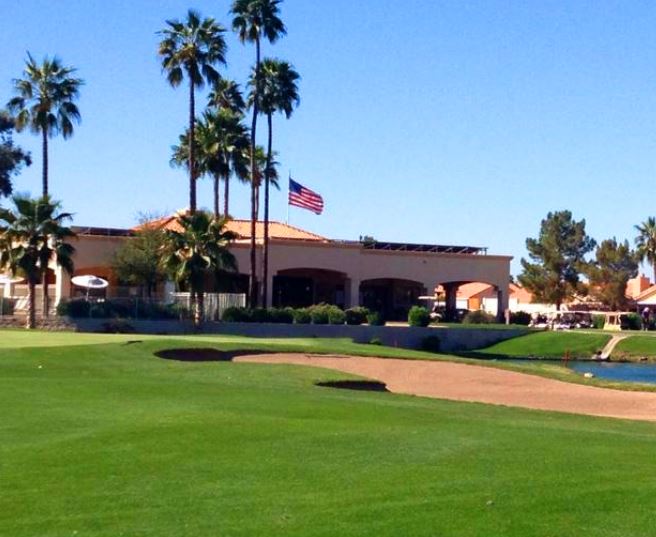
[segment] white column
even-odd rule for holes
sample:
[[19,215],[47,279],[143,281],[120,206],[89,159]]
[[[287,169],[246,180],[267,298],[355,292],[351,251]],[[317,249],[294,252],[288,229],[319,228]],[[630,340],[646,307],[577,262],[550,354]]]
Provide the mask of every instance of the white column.
[[273,284],[274,277],[273,270],[272,272],[269,266],[269,270],[267,286],[267,291],[266,302],[269,307],[273,307],[273,297],[274,293]]
[[345,306],[348,308],[356,307],[360,306],[360,280],[352,278],[353,279],[347,279],[345,283]]
[[172,281],[167,280],[164,284],[164,294],[163,299],[166,304],[169,304],[173,302],[172,293],[174,293],[176,289],[175,283]]
[[55,288],[55,299],[54,306],[56,307],[63,300],[70,298],[70,275],[64,270],[59,265],[55,269],[55,275],[56,279]]

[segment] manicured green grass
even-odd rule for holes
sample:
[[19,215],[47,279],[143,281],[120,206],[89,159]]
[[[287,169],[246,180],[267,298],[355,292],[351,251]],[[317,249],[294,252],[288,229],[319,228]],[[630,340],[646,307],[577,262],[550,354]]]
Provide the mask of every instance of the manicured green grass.
[[[476,536],[537,537],[576,535],[615,537],[651,535],[656,524],[653,509],[656,437],[656,425],[434,400],[380,393],[349,392],[316,387],[314,381],[348,377],[344,374],[311,368],[229,363],[181,363],[157,359],[152,352],[165,348],[241,344],[213,338],[152,338],[116,336],[115,342],[90,345],[12,348],[3,343],[0,357],[0,534],[14,537],[105,536],[176,537],[199,536],[411,536],[472,537]],[[80,335],[68,333],[69,345],[80,341]],[[45,343],[59,339],[60,335],[42,335]],[[129,346],[119,341],[142,339]]]
[[632,358],[641,357],[656,358],[656,336],[643,335],[645,336],[631,336],[620,341],[616,346],[612,354],[612,358]]
[[512,357],[528,357],[561,358],[567,353],[573,358],[589,358],[606,345],[611,337],[608,333],[570,332],[549,331],[533,333],[504,341],[479,351],[480,354],[494,355]]

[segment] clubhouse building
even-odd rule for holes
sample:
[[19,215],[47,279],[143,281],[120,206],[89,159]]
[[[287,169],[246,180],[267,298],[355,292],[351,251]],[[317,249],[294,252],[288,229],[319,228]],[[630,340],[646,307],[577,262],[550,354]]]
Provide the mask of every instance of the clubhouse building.
[[[268,303],[278,307],[290,306],[299,307],[325,302],[346,308],[361,305],[380,311],[390,320],[404,320],[410,307],[416,304],[431,305],[422,296],[431,295],[440,287],[447,312],[456,310],[459,287],[474,282],[487,284],[495,295],[498,317],[502,319],[509,302],[510,256],[488,254],[485,248],[466,246],[369,241],[334,240],[279,222],[270,222]],[[134,236],[134,230],[85,227],[76,227],[75,275],[92,274],[106,279],[111,283],[104,293],[107,298],[138,296],[140,289],[123,286],[111,271],[111,259],[120,245]],[[246,293],[248,288],[250,222],[245,220],[231,220],[227,227],[239,237],[230,248],[238,262],[238,272],[214,282],[208,291],[218,293]],[[70,276],[54,266],[50,276],[53,303],[83,295],[85,291],[72,285]],[[174,229],[177,224],[175,215],[152,222],[161,229]],[[261,266],[263,223],[256,225],[256,239],[258,246],[258,267]],[[171,282],[157,288],[158,298],[165,300],[176,288]],[[21,284],[6,285],[5,296],[21,296]]]

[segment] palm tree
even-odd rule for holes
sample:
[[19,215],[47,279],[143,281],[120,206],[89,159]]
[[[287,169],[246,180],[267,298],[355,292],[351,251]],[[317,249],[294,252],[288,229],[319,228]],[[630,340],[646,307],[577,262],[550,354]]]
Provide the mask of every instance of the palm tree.
[[195,89],[203,87],[206,82],[213,83],[219,80],[219,74],[215,68],[217,64],[225,64],[226,45],[223,34],[225,29],[212,18],[202,19],[199,13],[193,10],[189,10],[185,21],[171,20],[165,21],[168,27],[158,33],[164,37],[159,46],[159,54],[162,58],[162,68],[167,74],[167,81],[174,87],[180,86],[186,74],[189,84],[189,129],[191,142],[188,147],[189,153],[189,195],[190,211],[195,213],[196,207],[195,127]]
[[65,140],[73,135],[73,123],[79,123],[81,118],[79,111],[74,101],[79,97],[79,89],[84,84],[82,80],[73,76],[77,69],[61,65],[61,60],[56,57],[51,59],[46,56],[40,65],[29,53],[24,72],[24,78],[13,80],[15,95],[6,106],[15,116],[16,129],[20,132],[27,128],[36,134],[40,133],[42,138],[42,196],[46,197],[49,192],[48,169],[48,139],[60,133]]
[[214,85],[208,97],[208,101],[209,105],[218,109],[226,109],[236,114],[243,115],[244,110],[246,105],[239,86],[235,81],[221,77]]
[[[273,130],[273,124],[272,119],[275,112],[283,112],[288,119],[291,115],[294,108],[300,101],[297,82],[301,77],[288,62],[272,59],[265,59],[260,66],[260,91],[257,95],[255,90],[258,85],[255,72],[253,73],[249,82],[251,89],[249,101],[253,106],[257,97],[259,112],[267,116],[268,132],[267,161],[265,171],[271,169]],[[269,190],[270,178],[265,172],[264,219],[264,237],[262,303],[267,308],[268,284],[269,223]]]
[[[232,24],[233,30],[237,32],[241,43],[250,42],[255,44],[256,52],[256,61],[255,66],[256,80],[260,81],[259,76],[261,57],[261,39],[266,38],[271,44],[287,33],[284,24],[279,17],[279,5],[282,0],[234,0],[232,5],[231,12],[233,16]],[[255,237],[257,216],[256,212],[256,191],[257,185],[254,175],[256,168],[254,160],[255,156],[256,136],[258,110],[256,97],[253,107],[253,113],[251,131],[250,165],[251,173],[251,226],[249,299],[251,307],[257,306],[256,242]],[[259,84],[255,85],[255,96],[259,94]]]
[[229,244],[237,238],[235,234],[225,229],[227,221],[226,217],[216,218],[206,212],[201,211],[191,214],[180,215],[177,220],[179,230],[167,230],[163,255],[163,265],[175,280],[179,283],[186,284],[189,288],[195,324],[199,325],[202,321],[203,315],[205,287],[207,278],[213,276],[220,271],[236,271],[236,260],[228,249]]
[[644,262],[645,260],[651,264],[654,272],[654,281],[656,281],[656,218],[650,217],[644,222],[634,227],[638,231],[638,235],[635,239],[636,249],[636,253],[640,262]]
[[[0,208],[0,267],[9,270],[14,276],[19,275],[25,278],[28,284],[28,311],[26,327],[31,329],[35,327],[35,287],[46,272],[50,261],[54,257],[56,263],[69,273],[73,273],[73,262],[72,257],[75,251],[74,247],[66,241],[76,236],[72,230],[62,224],[71,219],[71,214],[59,212],[61,205],[57,202],[52,202],[48,197],[33,199],[21,196],[14,196],[15,211]],[[44,299],[44,314],[48,306],[47,299]],[[47,297],[47,286],[42,290]]]
[[[196,163],[198,176],[203,175],[212,175],[214,182],[214,215],[219,216],[219,180],[224,179],[224,215],[229,215],[229,182],[231,175],[235,175],[242,181],[246,179],[248,171],[247,164],[248,132],[241,122],[240,117],[228,110],[221,110],[217,112],[208,109],[197,123],[196,129],[197,157]],[[172,163],[179,165],[188,165],[188,132],[180,137],[180,145],[173,147]]]

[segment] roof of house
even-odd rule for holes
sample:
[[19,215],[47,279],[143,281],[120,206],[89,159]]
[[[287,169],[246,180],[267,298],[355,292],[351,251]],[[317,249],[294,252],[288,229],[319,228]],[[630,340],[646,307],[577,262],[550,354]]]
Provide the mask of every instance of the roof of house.
[[478,282],[473,282],[460,285],[457,291],[457,298],[466,299],[482,296],[487,296],[492,297],[494,290],[493,286],[489,284]]
[[[321,236],[284,223],[273,221],[269,221],[269,237],[274,240],[300,240],[305,241],[328,242],[326,238]],[[233,219],[235,220],[227,220],[226,229],[234,233],[242,240],[251,238],[251,224],[250,220]],[[145,225],[161,229],[180,230],[179,224],[177,222],[177,214],[150,221]],[[264,222],[258,221],[256,224],[256,238],[263,238],[264,232]],[[135,231],[144,225],[134,227]]]
[[638,295],[633,298],[639,303],[647,300],[648,299],[653,298],[656,294],[656,285],[653,285],[643,291]]

